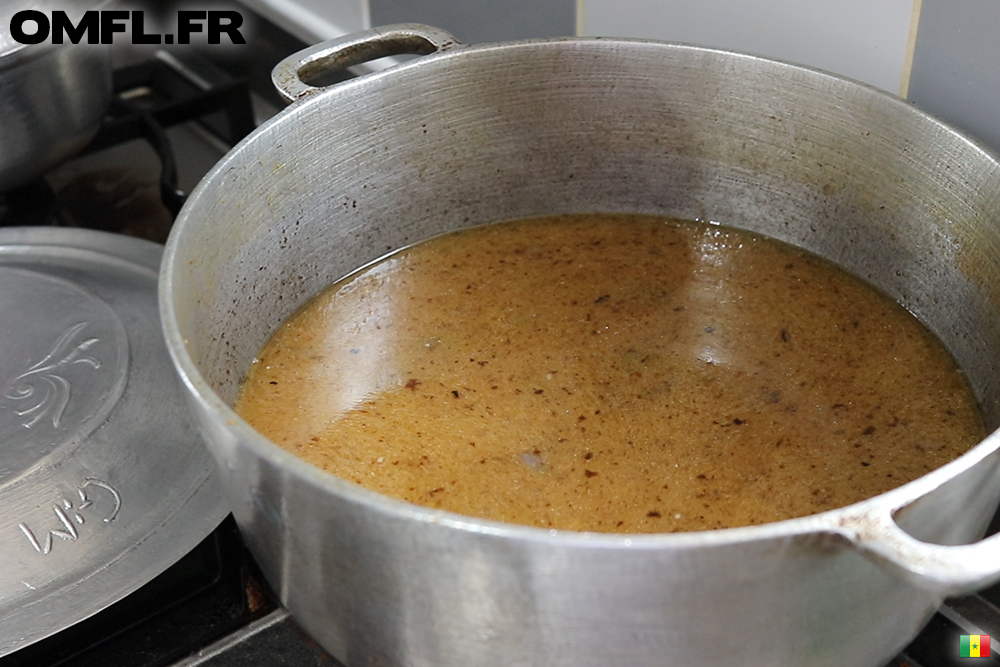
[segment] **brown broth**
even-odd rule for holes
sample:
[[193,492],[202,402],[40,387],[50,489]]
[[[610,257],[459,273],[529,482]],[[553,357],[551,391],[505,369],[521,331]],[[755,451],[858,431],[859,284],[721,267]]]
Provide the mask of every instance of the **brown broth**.
[[580,215],[495,224],[442,236],[393,254],[328,288],[279,328],[248,372],[236,408],[251,425],[286,449],[324,470],[390,496],[471,516],[556,529],[607,532],[675,532],[758,524],[816,513],[871,497],[922,475],[962,454],[986,434],[965,379],[941,344],[902,306],[825,260],[750,232],[692,222],[626,215]]

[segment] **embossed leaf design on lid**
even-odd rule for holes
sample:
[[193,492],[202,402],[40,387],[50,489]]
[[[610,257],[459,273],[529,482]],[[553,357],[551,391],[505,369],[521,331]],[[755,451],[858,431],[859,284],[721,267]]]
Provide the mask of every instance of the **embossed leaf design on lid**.
[[80,443],[107,419],[122,395],[128,376],[128,336],[120,317],[104,299],[85,287],[62,278],[26,269],[0,266],[0,312],[4,315],[0,329],[0,438],[4,455],[4,465],[0,472],[0,482],[30,468],[42,457],[69,443]]
[[47,418],[51,420],[53,426],[58,428],[70,397],[71,383],[59,373],[60,369],[71,364],[86,364],[97,370],[102,362],[91,356],[84,353],[98,342],[99,338],[87,338],[73,346],[77,336],[88,325],[85,321],[72,326],[63,333],[50,353],[12,381],[3,394],[5,398],[29,406],[14,411],[20,416],[25,418],[24,426],[31,427],[41,420]]

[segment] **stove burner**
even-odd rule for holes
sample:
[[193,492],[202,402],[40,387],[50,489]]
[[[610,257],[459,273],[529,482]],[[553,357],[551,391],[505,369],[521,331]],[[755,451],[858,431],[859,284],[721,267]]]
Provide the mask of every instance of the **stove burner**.
[[[244,80],[234,78],[196,53],[181,56],[158,50],[152,59],[117,69],[113,74],[114,94],[112,106],[98,133],[81,154],[52,170],[48,175],[16,191],[0,195],[0,226],[26,226],[53,225],[90,228],[134,236],[164,244],[174,220],[187,197],[179,183],[178,166],[168,129],[181,124],[189,124],[214,145],[210,164],[256,127],[249,89]],[[189,187],[204,173],[185,156]]]
[[126,113],[115,110],[85,152],[92,152],[139,137],[148,136],[145,124],[148,120],[135,114],[136,109],[148,113],[162,128],[196,119],[227,144],[233,145],[254,129],[255,125],[248,87],[243,79],[235,79],[208,61],[193,54],[182,57],[166,51],[157,51],[151,60],[121,68],[114,72],[114,91]]
[[48,226],[58,224],[55,213],[56,207],[56,199],[55,194],[48,182],[40,178],[18,189],[0,195],[0,227],[7,226]]
[[177,166],[172,146],[164,128],[154,117],[150,111],[122,96],[114,99],[114,108],[121,109],[124,113],[138,120],[141,133],[155,151],[161,162],[161,168],[159,184],[161,202],[170,213],[173,219],[178,214],[186,199],[186,194],[179,188]]
[[127,166],[108,165],[80,174],[61,188],[57,196],[58,204],[56,214],[60,226],[79,227],[124,234],[161,243],[165,242],[173,221],[176,210],[168,209],[162,201],[160,190],[140,173]]
[[43,640],[0,659],[0,667],[159,667],[173,664],[203,647],[265,616],[278,607],[247,551],[231,516],[194,550],[158,577],[118,603],[53,637]]
[[157,154],[162,165],[159,182],[161,202],[174,218],[187,198],[178,185],[177,165],[171,144],[165,129],[187,121],[196,121],[227,145],[232,146],[254,129],[255,125],[249,91],[245,81],[233,78],[206,60],[191,56],[183,59],[167,51],[158,51],[151,60],[114,71],[114,101],[111,112],[98,134],[87,148],[85,154],[91,153],[135,139],[144,138]]

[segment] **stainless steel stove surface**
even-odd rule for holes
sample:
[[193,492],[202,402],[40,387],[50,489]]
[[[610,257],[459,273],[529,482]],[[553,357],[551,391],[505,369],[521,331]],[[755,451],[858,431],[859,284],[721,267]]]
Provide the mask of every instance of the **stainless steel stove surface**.
[[[237,141],[279,106],[276,98],[269,96],[268,64],[304,46],[287,33],[257,17],[252,63],[224,61],[221,67],[202,58],[180,58],[176,52],[158,52],[150,58],[118,68],[115,77],[118,100],[102,131],[84,154],[62,165],[42,179],[0,199],[0,225],[50,225],[94,228],[163,242],[186,192]],[[230,516],[199,546],[171,568],[132,595],[68,629],[0,659],[0,667],[238,667],[340,665],[297,627],[264,581]],[[997,657],[975,659],[959,658],[959,635],[987,634],[1000,639],[1000,585],[978,594],[949,601],[905,651],[888,664],[894,667],[936,667],[1000,663]],[[1000,529],[1000,514],[990,530]],[[741,664],[737,654],[731,664]]]

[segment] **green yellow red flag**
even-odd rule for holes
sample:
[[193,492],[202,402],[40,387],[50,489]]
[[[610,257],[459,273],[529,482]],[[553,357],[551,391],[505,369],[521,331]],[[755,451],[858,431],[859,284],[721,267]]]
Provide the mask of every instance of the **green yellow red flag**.
[[960,635],[960,657],[990,657],[990,635]]

